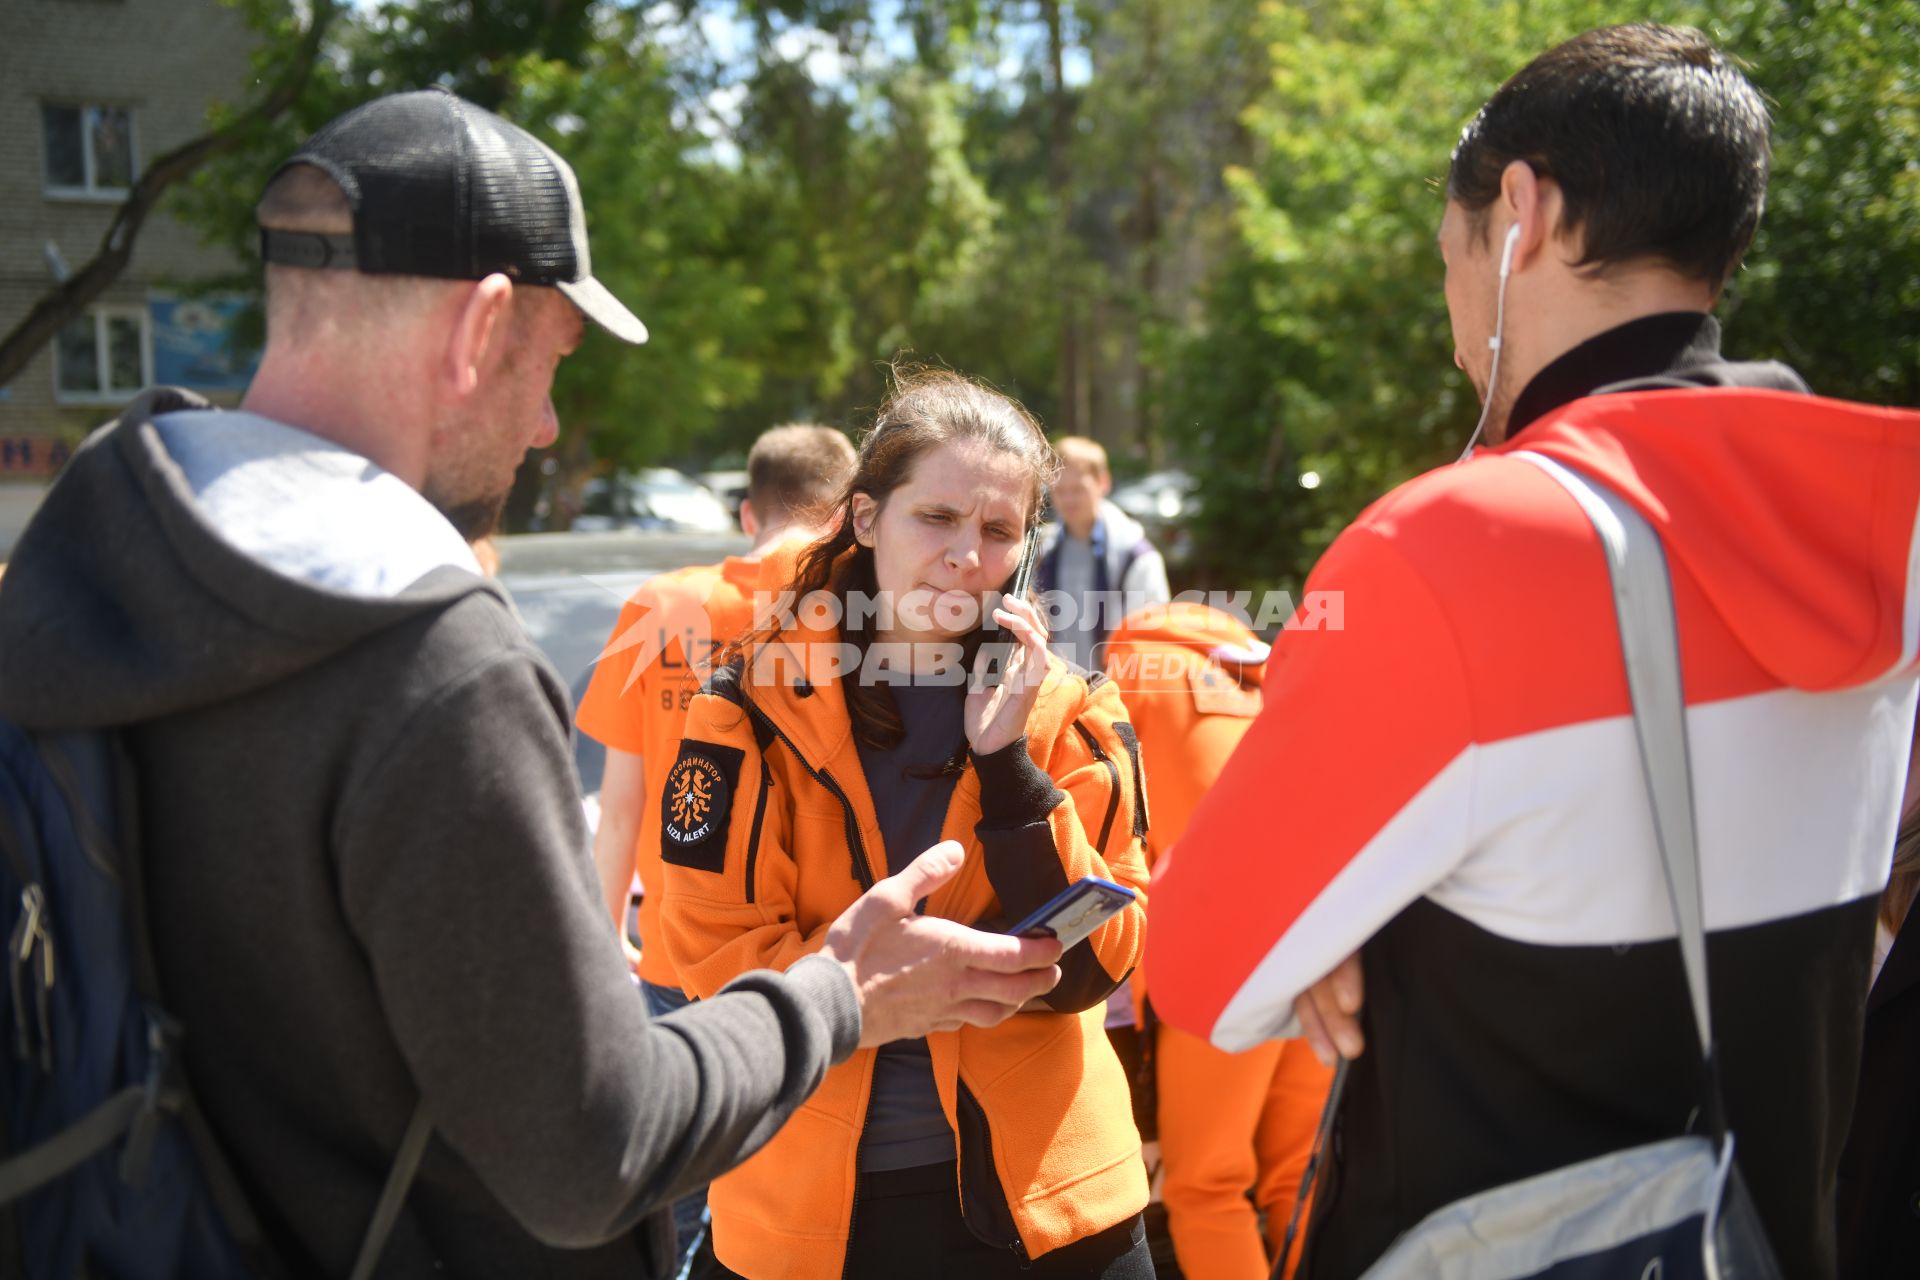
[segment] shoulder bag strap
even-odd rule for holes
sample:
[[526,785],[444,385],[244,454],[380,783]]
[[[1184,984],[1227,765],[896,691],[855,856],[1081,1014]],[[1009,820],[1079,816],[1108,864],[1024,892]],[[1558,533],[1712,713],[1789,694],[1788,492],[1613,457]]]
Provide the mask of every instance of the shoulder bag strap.
[[1342,1056],[1338,1063],[1321,1116],[1310,1158],[1302,1177],[1295,1202],[1284,1235],[1281,1249],[1271,1272],[1271,1280],[1283,1280],[1296,1241],[1302,1237],[1303,1219],[1313,1193],[1317,1190],[1325,1160],[1325,1153],[1349,1073],[1350,1060]]
[[[1682,682],[1669,571],[1659,536],[1636,509],[1610,490],[1541,455],[1518,450],[1510,455],[1539,467],[1571,494],[1592,522],[1607,559],[1643,772],[1677,929],[1703,1063],[1707,1065],[1716,1137],[1724,1124],[1714,1073],[1701,889]],[[1349,1066],[1343,1058],[1337,1070],[1308,1165],[1273,1275],[1284,1276],[1302,1211],[1318,1179],[1326,1144]]]
[[1607,557],[1644,775],[1686,971],[1702,1059],[1711,1068],[1713,1052],[1700,875],[1680,663],[1669,570],[1659,536],[1636,509],[1606,487],[1542,455],[1519,450],[1511,455],[1541,468],[1575,498],[1593,524]]

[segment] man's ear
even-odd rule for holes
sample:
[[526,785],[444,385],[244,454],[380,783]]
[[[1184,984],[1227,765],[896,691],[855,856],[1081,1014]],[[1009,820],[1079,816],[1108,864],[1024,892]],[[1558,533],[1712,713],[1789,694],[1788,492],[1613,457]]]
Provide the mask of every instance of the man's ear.
[[871,548],[873,544],[873,525],[879,508],[869,493],[854,493],[852,497],[851,513],[856,541],[861,545]]
[[449,332],[445,353],[445,371],[456,397],[463,398],[472,394],[479,384],[482,371],[499,358],[499,345],[507,341],[513,285],[507,276],[494,273],[473,284],[463,295]]
[[754,510],[750,498],[743,498],[739,511],[739,521],[742,531],[750,538],[758,536],[760,528],[760,521],[757,514]]
[[1113,484],[1110,471],[1103,470],[1100,475],[1097,484],[1098,495],[1102,498],[1108,497],[1112,492]]
[[1561,232],[1563,202],[1558,185],[1550,179],[1540,177],[1526,161],[1514,160],[1503,170],[1498,204],[1507,215],[1509,224],[1520,228],[1514,247],[1511,268],[1517,274],[1533,264]]

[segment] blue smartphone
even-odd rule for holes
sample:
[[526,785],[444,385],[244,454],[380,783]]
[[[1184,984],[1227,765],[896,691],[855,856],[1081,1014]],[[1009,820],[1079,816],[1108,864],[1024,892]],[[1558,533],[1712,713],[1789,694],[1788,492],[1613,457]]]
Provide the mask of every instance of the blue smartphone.
[[1044,936],[1050,934],[1058,939],[1064,948],[1070,948],[1086,938],[1104,922],[1130,905],[1137,897],[1134,890],[1094,877],[1086,877],[1068,887],[1006,932],[1019,936]]

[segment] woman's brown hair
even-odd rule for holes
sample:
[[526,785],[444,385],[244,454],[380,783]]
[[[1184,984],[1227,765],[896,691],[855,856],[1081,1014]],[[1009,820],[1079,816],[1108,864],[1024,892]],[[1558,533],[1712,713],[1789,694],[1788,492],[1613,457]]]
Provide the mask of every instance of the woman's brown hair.
[[[873,550],[858,543],[852,515],[855,495],[865,494],[882,508],[923,456],[950,442],[974,442],[1023,462],[1027,477],[1025,532],[1038,525],[1045,492],[1058,475],[1058,461],[1038,422],[1016,400],[962,375],[941,369],[895,367],[893,388],[861,442],[854,473],[832,507],[831,531],[802,552],[790,590],[794,601],[803,601],[816,592],[829,591],[841,604],[842,640],[856,647],[863,662],[876,625],[872,610],[846,608],[851,594],[877,595]],[[845,692],[858,741],[876,749],[889,750],[900,742],[904,729],[889,685],[848,680]],[[770,638],[779,625],[775,622],[743,640],[742,648]],[[969,662],[983,632],[978,628],[962,646]]]

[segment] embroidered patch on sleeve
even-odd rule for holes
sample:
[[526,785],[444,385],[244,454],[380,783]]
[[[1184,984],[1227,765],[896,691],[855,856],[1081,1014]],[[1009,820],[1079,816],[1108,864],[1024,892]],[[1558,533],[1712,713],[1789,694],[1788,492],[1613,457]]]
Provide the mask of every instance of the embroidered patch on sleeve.
[[744,756],[742,749],[690,739],[682,742],[680,752],[665,781],[662,802],[662,857],[665,862],[718,874],[724,870],[727,834],[732,813],[732,802]]

